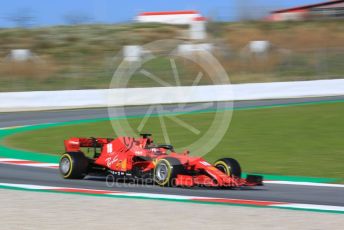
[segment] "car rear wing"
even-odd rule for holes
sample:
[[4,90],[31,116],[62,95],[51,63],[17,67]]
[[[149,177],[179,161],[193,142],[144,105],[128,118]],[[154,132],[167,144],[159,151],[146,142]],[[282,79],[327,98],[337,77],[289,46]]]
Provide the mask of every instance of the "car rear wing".
[[80,150],[80,148],[100,148],[104,145],[109,143],[114,139],[110,138],[97,138],[93,137],[87,138],[78,138],[74,137],[64,141],[65,149],[66,152],[79,152]]

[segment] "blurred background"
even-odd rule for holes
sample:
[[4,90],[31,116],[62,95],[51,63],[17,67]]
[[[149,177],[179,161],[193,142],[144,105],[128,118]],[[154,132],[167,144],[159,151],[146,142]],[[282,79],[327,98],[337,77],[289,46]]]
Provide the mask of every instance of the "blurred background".
[[[232,83],[263,82],[341,78],[344,74],[344,23],[344,1],[311,0],[277,1],[249,0],[244,1],[234,0],[222,0],[211,2],[203,0],[186,2],[180,0],[168,5],[156,0],[132,1],[124,3],[106,0],[66,1],[50,2],[38,0],[26,1],[15,0],[2,3],[0,25],[0,92],[15,91],[81,89],[108,88],[116,66],[122,61],[139,62],[146,53],[140,46],[161,39],[179,39],[178,52],[188,53],[192,56],[205,49],[215,55],[227,71]],[[161,78],[171,79],[170,62],[161,57],[151,62],[145,63],[145,67]],[[195,75],[192,74],[197,66],[177,60],[178,70],[186,72],[181,79],[181,85],[191,85]],[[129,87],[157,86],[155,82],[137,73],[130,81]],[[209,84],[208,78],[203,78],[199,84]],[[164,52],[163,46],[159,52]]]

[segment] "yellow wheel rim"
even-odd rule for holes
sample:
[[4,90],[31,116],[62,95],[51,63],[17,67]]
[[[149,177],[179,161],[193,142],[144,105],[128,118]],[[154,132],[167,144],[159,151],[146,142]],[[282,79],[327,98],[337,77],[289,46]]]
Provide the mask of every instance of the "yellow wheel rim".
[[218,166],[224,169],[224,173],[229,176],[231,176],[231,172],[228,167],[226,163],[223,161],[217,161],[214,165],[215,167],[219,167]]

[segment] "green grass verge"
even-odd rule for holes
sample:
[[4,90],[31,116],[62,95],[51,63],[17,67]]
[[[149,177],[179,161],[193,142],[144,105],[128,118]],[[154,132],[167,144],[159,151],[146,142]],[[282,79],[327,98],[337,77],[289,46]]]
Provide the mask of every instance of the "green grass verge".
[[[257,173],[338,178],[344,178],[344,144],[343,140],[344,132],[344,103],[338,103],[283,107],[278,107],[266,109],[242,110],[234,111],[233,118],[230,128],[219,144],[211,153],[204,157],[211,162],[219,158],[228,156],[238,159],[241,163],[245,171]],[[15,134],[5,139],[4,144],[15,148],[36,151],[51,154],[59,154],[64,151],[63,140],[73,136],[98,136],[111,137],[115,136],[109,121],[102,121],[90,123],[74,124]],[[186,145],[198,137],[168,119],[164,119],[172,142],[177,147]],[[196,127],[197,127],[202,133],[215,116],[212,112],[196,114],[178,115],[180,119]],[[163,142],[163,136],[160,123],[158,118],[154,117],[148,120],[144,130],[152,132],[157,143]],[[141,118],[131,118],[130,123],[134,128],[139,125]]]

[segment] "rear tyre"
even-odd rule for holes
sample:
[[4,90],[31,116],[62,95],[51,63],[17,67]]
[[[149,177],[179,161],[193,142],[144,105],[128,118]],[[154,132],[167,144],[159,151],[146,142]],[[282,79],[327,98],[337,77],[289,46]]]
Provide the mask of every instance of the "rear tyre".
[[241,178],[241,169],[240,165],[238,161],[232,158],[222,158],[214,163],[214,166],[221,171],[227,175],[236,177]]
[[59,169],[62,176],[66,179],[82,179],[86,176],[87,172],[88,164],[88,160],[85,155],[81,152],[70,152],[63,154],[60,160],[59,165]]
[[161,186],[174,186],[175,184],[175,179],[177,178],[178,174],[182,174],[184,170],[183,171],[183,167],[180,162],[180,161],[174,158],[166,158],[158,160],[158,161],[154,169],[154,179],[155,183]]

